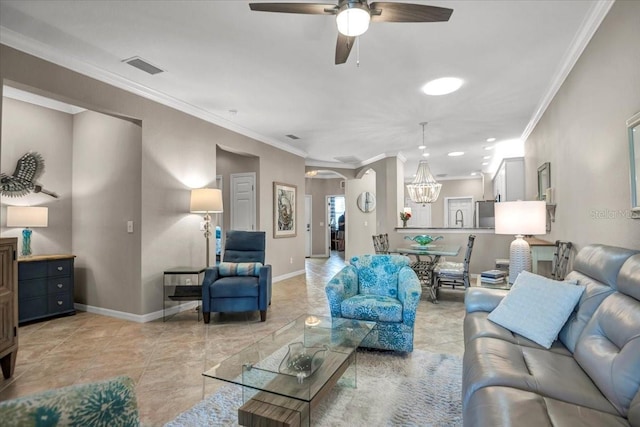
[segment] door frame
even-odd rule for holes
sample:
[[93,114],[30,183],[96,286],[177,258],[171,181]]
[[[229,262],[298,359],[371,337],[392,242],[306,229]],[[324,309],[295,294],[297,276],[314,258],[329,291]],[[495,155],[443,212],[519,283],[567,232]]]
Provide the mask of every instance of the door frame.
[[313,256],[313,200],[312,195],[305,194],[305,220],[306,224],[305,229],[305,257],[308,258]]
[[257,226],[256,221],[256,172],[244,172],[242,173],[234,173],[230,174],[229,200],[230,208],[230,229],[234,229],[234,195],[233,191],[234,187],[234,180],[240,177],[250,176],[253,182],[252,187],[252,196],[253,194],[252,206],[253,206],[251,214],[252,226],[252,230],[256,230]]

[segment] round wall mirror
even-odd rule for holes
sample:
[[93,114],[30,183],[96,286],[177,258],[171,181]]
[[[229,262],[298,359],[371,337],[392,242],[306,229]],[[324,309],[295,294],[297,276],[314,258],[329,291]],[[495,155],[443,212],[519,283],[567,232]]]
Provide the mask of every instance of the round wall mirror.
[[375,195],[371,192],[366,191],[360,194],[357,199],[357,205],[360,210],[365,213],[374,211],[376,206],[376,200]]

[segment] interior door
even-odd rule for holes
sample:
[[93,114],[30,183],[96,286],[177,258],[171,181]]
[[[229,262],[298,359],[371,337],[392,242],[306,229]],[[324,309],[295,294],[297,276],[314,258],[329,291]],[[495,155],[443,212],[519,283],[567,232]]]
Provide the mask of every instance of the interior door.
[[256,211],[255,207],[256,203],[255,196],[255,173],[249,173],[230,174],[231,182],[231,201],[230,224],[232,230],[236,230],[251,231],[256,229]]
[[305,195],[305,222],[306,226],[305,235],[305,246],[306,250],[305,253],[305,257],[309,258],[312,254],[312,201],[312,195]]

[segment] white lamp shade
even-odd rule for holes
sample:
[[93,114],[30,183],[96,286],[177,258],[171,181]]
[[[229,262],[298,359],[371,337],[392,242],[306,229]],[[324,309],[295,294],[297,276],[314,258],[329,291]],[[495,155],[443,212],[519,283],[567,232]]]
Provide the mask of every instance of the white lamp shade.
[[192,213],[216,213],[223,212],[223,202],[221,190],[204,188],[202,189],[195,189],[191,190],[190,211]]
[[48,227],[48,207],[16,206],[7,206],[7,227]]
[[546,203],[543,201],[516,201],[512,202],[501,202],[495,204],[495,234],[522,235],[537,235],[546,234]]

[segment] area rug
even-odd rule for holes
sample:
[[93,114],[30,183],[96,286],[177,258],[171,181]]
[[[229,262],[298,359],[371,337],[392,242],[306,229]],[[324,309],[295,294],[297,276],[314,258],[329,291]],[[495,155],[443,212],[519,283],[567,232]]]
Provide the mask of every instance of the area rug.
[[[458,356],[415,350],[409,355],[403,356],[390,352],[358,351],[357,389],[337,384],[312,415],[312,426],[462,426],[461,389],[462,361]],[[241,387],[233,385],[225,385],[216,392],[166,425],[170,427],[221,426],[237,426],[237,409],[241,404]]]

